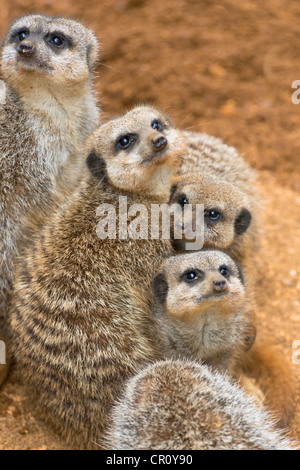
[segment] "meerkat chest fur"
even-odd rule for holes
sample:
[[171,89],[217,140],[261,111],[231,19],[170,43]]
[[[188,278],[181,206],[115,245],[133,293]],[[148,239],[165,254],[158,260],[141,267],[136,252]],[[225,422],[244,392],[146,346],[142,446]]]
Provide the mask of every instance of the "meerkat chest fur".
[[242,277],[237,264],[225,253],[206,250],[168,258],[161,267],[161,271],[155,277],[152,284],[154,296],[154,318],[157,323],[158,336],[167,357],[179,358],[184,357],[195,360],[204,361],[220,370],[227,370],[232,367],[240,353],[246,350],[246,340],[251,328],[251,319],[247,317],[246,309],[247,299]]
[[[67,98],[65,92],[64,96],[44,86],[37,86],[32,90],[27,90],[19,100],[19,107],[24,115],[24,122],[20,123],[23,128],[17,129],[16,142],[17,148],[15,154],[20,161],[23,155],[27,165],[31,166],[31,171],[35,171],[33,165],[38,166],[36,171],[40,171],[41,177],[51,178],[53,185],[61,178],[66,177],[69,168],[68,163],[74,165],[72,172],[74,177],[77,171],[79,177],[79,171],[84,161],[78,157],[82,151],[85,142],[97,123],[98,113],[95,101],[90,92],[91,83],[80,89],[76,96],[76,91],[72,90],[72,96]],[[29,140],[31,144],[25,153],[24,148]],[[30,155],[32,159],[26,159],[26,154]]]

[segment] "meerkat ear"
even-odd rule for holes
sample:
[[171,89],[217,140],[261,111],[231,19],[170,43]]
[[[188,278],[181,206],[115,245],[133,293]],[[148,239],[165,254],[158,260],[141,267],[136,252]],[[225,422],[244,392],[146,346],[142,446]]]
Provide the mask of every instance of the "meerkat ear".
[[168,203],[170,204],[177,190],[178,186],[178,185],[176,182],[174,185],[173,183],[170,189],[170,196],[169,201]]
[[152,289],[155,297],[158,302],[158,303],[162,305],[166,303],[166,301],[168,290],[168,283],[167,281],[164,273],[159,273],[154,279],[152,283]]
[[251,349],[253,344],[254,344],[256,337],[256,328],[254,325],[252,328],[252,331],[247,337],[246,347],[245,352],[247,352]]
[[96,67],[98,61],[99,49],[99,45],[97,40],[94,35],[91,35],[91,41],[89,45],[87,47],[87,60],[89,69],[92,70]]
[[243,285],[245,284],[245,279],[243,271],[238,261],[234,259],[238,272],[238,273],[240,280]]
[[108,181],[107,171],[106,168],[106,164],[103,158],[94,150],[92,150],[89,154],[86,160],[87,165],[93,177],[94,177],[99,180],[102,180],[102,182],[107,183]]
[[244,208],[243,208],[240,213],[237,217],[235,221],[234,227],[236,235],[241,235],[246,232],[249,227],[251,222],[252,216],[249,210]]

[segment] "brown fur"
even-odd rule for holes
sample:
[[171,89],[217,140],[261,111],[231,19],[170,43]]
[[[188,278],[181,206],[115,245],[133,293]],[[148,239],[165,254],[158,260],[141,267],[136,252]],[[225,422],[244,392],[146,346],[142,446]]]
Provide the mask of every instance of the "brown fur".
[[258,334],[257,340],[253,347],[240,364],[241,373],[246,375],[254,380],[257,385],[262,391],[264,395],[264,402],[268,408],[276,411],[277,423],[278,427],[287,427],[294,416],[295,406],[295,401],[297,394],[297,386],[291,365],[286,359],[282,350],[273,344],[271,339],[263,338]]
[[[246,267],[251,263],[253,251],[257,246],[258,230],[251,212],[251,205],[247,196],[232,184],[208,173],[204,172],[198,175],[189,173],[172,179],[172,187],[170,200],[170,204],[179,203],[184,197],[188,203],[194,205],[199,204],[203,204],[204,208],[204,248],[221,250],[227,253]],[[178,240],[176,246],[177,250],[185,252],[185,238],[184,231],[182,231],[183,240]],[[221,217],[215,221],[209,218],[209,211],[217,210]]]
[[[153,288],[155,299],[154,315],[157,322],[157,331],[160,336],[165,357],[178,358],[184,357],[194,360],[202,361],[221,371],[228,371],[232,374],[236,373],[236,366],[247,348],[252,330],[252,318],[247,315],[247,299],[243,276],[238,266],[229,256],[219,251],[199,251],[193,253],[172,257],[166,260],[153,281]],[[193,280],[188,279],[190,275],[196,276]],[[222,268],[227,270],[221,275]],[[223,288],[219,287],[222,282]]]
[[[256,324],[255,286],[256,270],[254,253],[258,251],[260,247],[261,226],[260,219],[261,201],[254,172],[237,152],[235,149],[224,144],[218,139],[202,134],[190,132],[183,132],[187,146],[187,153],[182,162],[178,177],[173,182],[176,186],[176,191],[172,190],[172,198],[170,202],[174,203],[180,194],[185,194],[190,204],[204,204],[205,209],[220,209],[224,216],[222,220],[209,225],[205,224],[204,248],[220,249],[239,261],[244,271],[247,282],[248,308],[248,318],[252,316],[254,331]],[[293,400],[294,393],[292,373],[282,354],[271,346],[271,341],[267,342],[260,339],[253,349],[244,357],[245,361],[244,367],[248,375],[252,377],[263,391],[266,397],[266,402],[278,415],[280,425],[287,425],[294,409]],[[243,208],[251,212],[251,222],[246,231],[239,235],[234,234],[234,224]],[[180,251],[185,247],[181,244],[176,244]]]
[[[251,309],[255,319],[254,280],[255,268],[253,264],[253,253],[259,249],[260,243],[261,227],[260,220],[261,200],[257,185],[255,172],[235,149],[224,144],[221,140],[211,136],[194,132],[184,131],[183,136],[187,146],[187,151],[181,165],[179,173],[182,187],[186,184],[190,193],[190,202],[196,204],[222,204],[228,218],[218,223],[218,231],[211,236],[206,237],[204,247],[223,250],[233,257],[239,260],[244,270],[248,280]],[[232,218],[233,207],[240,209],[242,204],[251,214],[251,222],[245,233],[232,237],[232,230],[234,226]]]
[[296,445],[275,429],[274,422],[271,416],[255,404],[253,400],[243,392],[237,384],[233,384],[226,376],[210,369],[206,366],[190,362],[174,361],[164,361],[150,366],[128,381],[123,397],[114,408],[109,432],[106,437],[106,448],[116,450],[263,450],[296,449]]
[[[81,152],[85,141],[93,130],[98,118],[98,113],[92,85],[92,73],[98,49],[97,42],[92,32],[76,22],[65,18],[55,18],[39,15],[28,15],[13,22],[4,39],[2,47],[1,70],[6,92],[5,102],[0,106],[0,232],[1,269],[0,274],[0,331],[5,330],[9,299],[14,273],[14,260],[24,246],[28,245],[32,236],[31,231],[44,221],[53,204],[58,204],[60,198],[68,191],[74,188],[81,173],[83,163]],[[69,38],[68,46],[57,49],[48,43],[52,32],[63,34]],[[30,56],[17,50],[21,47],[34,47],[34,52]],[[22,40],[18,35],[25,31],[28,36]]]
[[[219,181],[224,181],[231,184],[245,194],[250,202],[252,207],[259,209],[260,199],[256,183],[256,178],[254,170],[250,168],[242,156],[237,153],[236,149],[225,144],[219,139],[205,134],[201,134],[196,132],[184,131],[183,134],[187,147],[186,155],[181,165],[179,175],[194,173],[199,170],[199,174],[205,173],[218,178]],[[258,216],[258,210],[252,215]]]
[[[149,208],[151,203],[168,199],[170,174],[179,164],[180,153],[184,151],[182,140],[163,115],[153,108],[139,107],[121,117],[103,124],[89,140],[88,164],[93,175],[81,184],[79,189],[45,229],[17,271],[11,318],[12,348],[24,381],[35,394],[41,412],[70,443],[81,448],[97,448],[113,401],[120,395],[126,379],[135,373],[141,366],[158,357],[150,310],[150,301],[145,293],[150,293],[151,280],[163,259],[172,252],[170,241],[161,240],[99,239],[96,234],[96,209],[101,204],[110,203],[118,210],[119,196],[127,196],[129,204],[141,202]],[[120,150],[116,145],[120,136],[137,132],[138,139],[130,149]],[[167,148],[161,153],[153,149],[152,139],[162,135],[168,139]],[[167,127],[160,133],[150,127],[153,118],[159,118]],[[162,194],[163,186],[166,194]]]

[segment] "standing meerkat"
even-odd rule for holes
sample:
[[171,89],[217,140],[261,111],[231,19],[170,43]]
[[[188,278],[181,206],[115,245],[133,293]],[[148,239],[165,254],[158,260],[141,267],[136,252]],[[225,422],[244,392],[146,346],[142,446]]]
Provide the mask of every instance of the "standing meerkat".
[[[97,224],[96,211],[99,206],[107,210],[116,209],[117,227],[123,214],[119,214],[119,196],[126,196],[128,204],[141,203],[148,209],[152,203],[168,200],[170,179],[185,148],[180,135],[163,114],[153,108],[138,107],[122,116],[104,123],[89,139],[87,163],[92,175],[82,183],[78,190],[44,230],[17,270],[11,313],[12,348],[21,376],[34,393],[42,413],[61,435],[74,445],[81,448],[97,448],[113,402],[121,393],[125,380],[147,363],[156,359],[158,354],[150,309],[151,281],[162,260],[172,252],[170,240],[136,239],[98,239],[96,232]],[[125,222],[132,218],[128,211]]]
[[0,107],[0,249],[2,258],[0,268],[0,331],[5,330],[8,302],[13,280],[13,263],[22,246],[28,242],[29,234],[26,239],[26,224],[32,227],[45,218],[48,210],[55,198],[73,188],[82,172],[82,150],[87,137],[92,133],[98,120],[98,111],[92,83],[94,68],[98,52],[97,40],[91,31],[75,21],[64,18],[39,15],[28,15],[20,18],[13,22],[3,41],[1,63],[1,74],[5,84],[6,95]]
[[227,376],[211,370],[209,367],[191,362],[175,361],[168,360],[149,366],[127,382],[124,396],[114,408],[109,431],[106,436],[106,448],[113,450],[296,450],[296,443],[291,442],[284,434],[275,429],[274,422],[270,414],[256,405],[252,398],[246,395],[238,385],[231,382]]
[[250,348],[249,339],[252,334],[252,319],[247,316],[247,298],[243,275],[241,269],[234,260],[222,252],[208,250],[170,257],[163,264],[153,281],[152,287],[155,299],[154,314],[157,325],[157,333],[161,339],[162,349],[166,358],[179,358],[184,357],[206,363],[222,372],[236,373],[236,366],[244,352]]

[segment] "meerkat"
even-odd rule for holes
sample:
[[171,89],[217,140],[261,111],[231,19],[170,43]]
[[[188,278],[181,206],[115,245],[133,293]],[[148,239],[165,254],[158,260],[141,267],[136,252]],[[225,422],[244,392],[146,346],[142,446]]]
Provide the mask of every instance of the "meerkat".
[[208,364],[222,372],[228,372],[234,375],[236,364],[243,353],[250,348],[249,339],[252,335],[252,318],[248,318],[247,298],[243,273],[239,265],[223,252],[208,250],[170,257],[166,260],[153,280],[152,287],[155,301],[153,311],[157,326],[157,333],[161,339],[162,349],[166,358],[185,358],[201,361]]
[[207,366],[192,362],[166,360],[149,366],[128,381],[123,396],[114,407],[110,426],[105,438],[105,448],[112,450],[296,450],[297,446],[284,434],[276,430],[272,416],[265,410],[257,406],[251,397],[247,396],[239,386],[231,381],[227,376],[212,370]]
[[[198,175],[192,174],[187,174],[172,179],[172,184],[169,203],[170,205],[179,204],[183,209],[186,204],[203,204],[204,208],[204,241],[203,248],[216,249],[224,251],[237,260],[243,265],[247,266],[250,262],[252,251],[256,244],[257,229],[252,227],[252,223],[251,205],[247,197],[238,189],[233,185],[204,172]],[[182,229],[180,234],[182,238],[173,240],[176,251],[185,252],[186,248],[187,239],[181,222]]]
[[[113,401],[120,395],[125,380],[147,363],[161,357],[157,349],[151,314],[151,281],[162,260],[172,252],[170,240],[156,239],[98,238],[96,212],[99,207],[107,210],[119,208],[120,196],[127,197],[127,204],[141,203],[148,208],[157,201],[167,201],[170,188],[168,184],[184,150],[184,143],[180,135],[165,116],[156,109],[142,106],[101,125],[90,138],[87,145],[87,164],[91,174],[43,230],[38,239],[17,270],[11,312],[11,345],[21,377],[36,397],[41,413],[67,441],[79,448],[97,448]],[[123,215],[116,209],[116,224]],[[128,210],[128,220],[132,217]]]
[[0,274],[0,330],[6,335],[7,312],[14,274],[14,260],[31,238],[31,229],[45,220],[52,204],[75,186],[81,174],[84,163],[82,159],[82,150],[85,142],[96,126],[98,119],[98,111],[92,82],[94,69],[98,52],[98,43],[92,31],[71,19],[39,15],[28,15],[15,20],[11,25],[2,43],[1,73],[5,86],[5,99],[1,99],[0,110],[0,248],[1,253]]
[[[239,241],[240,249],[233,253],[237,247],[237,243],[232,246],[229,255],[237,257],[242,264],[253,290],[255,284],[251,281],[253,274],[253,253],[258,250],[260,245],[261,227],[260,221],[261,199],[256,179],[256,173],[235,149],[226,145],[218,138],[195,132],[183,131],[182,134],[186,144],[186,153],[179,170],[178,175],[182,176],[184,181],[189,182],[191,175],[199,174],[198,184],[195,177],[194,194],[199,190],[200,198],[194,197],[195,202],[201,203],[205,179],[212,182],[212,187],[206,186],[206,197],[214,196],[219,187],[223,194],[224,199],[223,204],[228,206],[230,205],[239,206],[242,194],[246,201],[245,211],[240,214],[241,222],[239,235],[239,222],[235,225],[236,235],[235,242]],[[223,249],[217,246],[218,241],[215,245],[209,245],[210,248]],[[217,178],[215,190],[214,182],[209,178]],[[246,227],[247,233],[244,237],[240,237],[244,232]],[[219,227],[224,226],[224,219]],[[226,192],[226,182],[229,186]],[[216,202],[220,199],[216,196]],[[253,308],[255,308],[253,299]]]

